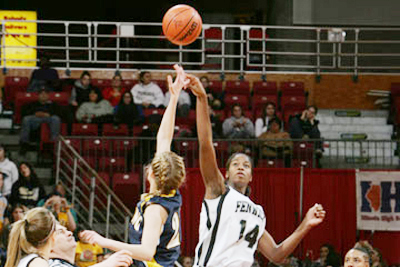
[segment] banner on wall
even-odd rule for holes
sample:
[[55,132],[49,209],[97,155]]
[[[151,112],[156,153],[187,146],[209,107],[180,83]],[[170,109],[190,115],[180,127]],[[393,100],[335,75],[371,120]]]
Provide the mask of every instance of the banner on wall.
[[[3,66],[5,62],[6,67],[23,67],[28,66],[32,67],[36,66],[36,59],[37,55],[36,51],[37,39],[36,33],[37,33],[37,22],[25,22],[28,21],[33,21],[37,20],[37,15],[35,11],[12,11],[0,10],[0,16],[2,27],[4,34],[2,42],[2,57],[7,62],[1,61]],[[6,22],[5,20],[16,20]]]
[[357,228],[361,230],[400,231],[400,172],[380,172],[358,171],[356,174],[357,218]]

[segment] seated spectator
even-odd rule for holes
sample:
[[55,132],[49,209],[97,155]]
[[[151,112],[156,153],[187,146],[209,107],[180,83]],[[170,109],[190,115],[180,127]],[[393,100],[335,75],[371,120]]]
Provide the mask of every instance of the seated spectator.
[[97,244],[92,244],[84,242],[80,237],[80,230],[78,234],[79,241],[77,242],[75,258],[75,262],[78,267],[86,267],[91,266],[97,263],[102,262],[104,254],[103,248],[101,247]]
[[[303,111],[301,115],[297,115],[290,120],[290,125],[289,129],[291,138],[294,139],[321,139],[321,134],[318,127],[319,121],[314,118],[317,114],[318,110],[316,106],[310,106],[305,110]],[[316,141],[315,145],[316,151],[320,158],[321,155],[323,150],[321,141]]]
[[274,103],[270,102],[263,107],[262,111],[262,115],[261,117],[256,119],[255,126],[255,135],[258,139],[260,135],[267,132],[269,125],[269,120],[276,117],[276,106]]
[[[49,267],[75,267],[75,253],[77,249],[77,243],[74,237],[71,232],[64,227],[57,223],[54,238],[54,243],[53,247],[50,252]],[[126,267],[131,266],[132,262],[133,262],[128,251],[120,251],[113,254],[99,263],[91,266],[95,267]],[[87,258],[91,255],[86,255]]]
[[50,60],[47,56],[41,56],[39,64],[40,64],[40,68],[33,71],[30,80],[27,91],[30,92],[36,92],[43,88],[45,88],[51,91],[59,91],[61,86],[58,73],[55,69],[51,69]]
[[20,172],[19,176],[19,180],[13,185],[9,201],[12,205],[18,203],[20,203],[25,206],[29,208],[36,207],[40,199],[45,198],[45,191],[43,186],[39,181],[36,174],[30,164],[26,162],[22,162],[19,166],[19,170]]
[[242,107],[238,104],[234,104],[231,110],[232,116],[224,120],[223,125],[222,124],[223,130],[223,135],[227,138],[231,139],[240,138],[250,138],[254,137],[254,126],[252,122],[249,118],[244,117],[243,114]]
[[5,218],[5,222],[3,226],[3,230],[1,234],[1,239],[0,246],[1,248],[6,250],[8,245],[8,237],[11,230],[11,225],[15,222],[19,220],[23,219],[24,216],[28,209],[27,207],[19,203],[16,203],[7,209],[7,217]]
[[22,115],[24,116],[22,121],[20,143],[22,152],[25,152],[27,145],[30,141],[30,135],[31,131],[38,130],[41,124],[45,123],[49,125],[51,134],[50,140],[55,141],[59,134],[61,121],[59,115],[59,106],[55,103],[49,100],[49,95],[47,90],[43,89],[39,91],[38,101],[29,104],[23,107]]
[[122,88],[122,76],[118,74],[113,76],[111,87],[108,87],[103,90],[102,94],[104,99],[109,101],[110,103],[113,107],[117,106],[120,102],[122,96],[126,90],[125,88]]
[[149,71],[144,71],[140,73],[140,83],[135,85],[131,90],[135,104],[140,105],[144,108],[156,108],[163,107],[164,101],[164,95],[160,87],[156,84],[151,81],[151,75]]
[[258,139],[263,140],[261,146],[260,150],[260,154],[261,158],[268,159],[285,159],[285,167],[291,167],[291,150],[293,145],[290,139],[289,133],[281,131],[281,121],[276,117],[269,120],[269,127],[268,125],[269,130],[258,137]]
[[101,98],[103,97],[94,89],[90,89],[89,94],[89,101],[83,103],[78,109],[76,113],[76,118],[79,122],[88,123],[109,123],[113,121],[113,108],[110,103],[106,100]]
[[18,179],[18,171],[17,167],[13,161],[9,160],[9,158],[7,158],[7,151],[5,147],[5,146],[0,144],[0,171],[6,174],[7,179],[4,180],[4,185],[1,192],[3,196],[7,197],[11,194],[11,190],[12,186]]
[[340,258],[339,254],[335,252],[333,245],[329,244],[323,244],[320,248],[320,258],[315,261],[312,266],[315,267],[329,267],[327,266],[334,267],[340,267],[341,265]]
[[5,223],[5,214],[8,203],[7,199],[1,192],[3,191],[4,181],[7,177],[7,174],[3,173],[0,169],[0,234],[2,233],[3,227]]
[[79,106],[84,102],[88,102],[89,100],[89,94],[91,89],[93,89],[97,90],[98,94],[101,94],[100,90],[96,88],[94,88],[91,84],[91,74],[87,71],[83,71],[80,77],[80,79],[75,81],[74,86],[71,91],[70,104],[75,107]]
[[115,109],[115,123],[118,124],[127,124],[129,128],[131,128],[135,125],[139,125],[143,123],[144,121],[144,116],[141,107],[137,105],[133,102],[133,98],[132,93],[128,91],[124,93],[123,94],[118,105]]
[[206,91],[208,99],[209,105],[215,110],[223,110],[225,106],[224,101],[224,92],[219,93],[212,91],[210,87],[209,86],[209,80],[207,76],[202,76],[200,79],[201,82]]
[[[190,114],[189,113],[191,106],[191,100],[188,92],[184,91],[186,90],[181,90],[178,101],[177,112],[177,116],[182,117],[186,117]],[[164,102],[164,106],[167,107],[170,99],[170,92],[167,92],[165,96]]]
[[70,210],[71,206],[68,204],[66,199],[56,194],[51,195],[46,201],[44,205],[44,207],[50,210],[61,225],[67,228],[68,230],[73,232],[76,228],[76,223],[74,218]]

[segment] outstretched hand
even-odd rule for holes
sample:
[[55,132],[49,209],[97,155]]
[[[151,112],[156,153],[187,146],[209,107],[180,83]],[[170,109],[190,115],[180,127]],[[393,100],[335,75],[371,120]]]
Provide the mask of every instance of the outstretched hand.
[[105,239],[105,238],[96,232],[91,230],[84,230],[86,231],[82,231],[79,235],[80,240],[81,240],[86,243],[93,244],[97,244],[103,247],[105,247],[102,241],[106,240]]
[[171,75],[168,75],[167,78],[169,87],[169,91],[171,95],[172,96],[179,97],[179,95],[182,89],[187,87],[188,86],[190,81],[186,78],[186,74],[181,66],[180,66],[176,64],[173,66],[176,71],[176,77],[174,82],[173,83]]
[[107,264],[104,266],[111,267],[126,267],[130,266],[133,262],[131,254],[127,251],[125,250],[121,250],[111,255],[109,258],[102,262],[102,263]]
[[314,206],[309,209],[306,215],[304,220],[307,226],[312,227],[314,227],[318,225],[324,220],[326,213],[321,204],[316,203]]
[[200,80],[196,76],[189,74],[186,75],[190,82],[189,85],[189,87],[195,96],[198,97],[207,96],[206,91],[203,86]]

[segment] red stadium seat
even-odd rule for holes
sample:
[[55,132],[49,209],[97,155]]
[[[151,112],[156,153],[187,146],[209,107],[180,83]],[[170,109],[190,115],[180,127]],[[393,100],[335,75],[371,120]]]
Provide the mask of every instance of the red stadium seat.
[[139,82],[136,80],[129,79],[126,79],[122,80],[122,87],[130,91],[133,87],[133,86],[137,84]]
[[129,134],[129,130],[127,125],[125,124],[116,125],[112,124],[104,124],[103,127],[103,135],[106,136],[128,136]]
[[50,92],[49,95],[49,99],[54,102],[58,104],[58,105],[65,106],[69,104],[70,94],[66,92]]
[[19,124],[21,123],[22,118],[22,114],[21,114],[23,106],[36,101],[38,100],[38,94],[36,93],[32,93],[20,92],[16,94],[15,102],[14,115],[14,123]]
[[225,104],[227,107],[231,107],[234,104],[240,104],[243,109],[247,109],[249,105],[249,99],[248,95],[236,94],[226,94],[225,97],[224,102],[225,100]]
[[259,159],[257,163],[257,167],[260,168],[284,168],[284,160],[282,159]]
[[83,142],[83,154],[85,155],[89,155],[97,158],[110,155],[109,154],[111,149],[111,140],[107,140],[98,138],[94,139],[84,139]]
[[80,139],[66,139],[66,143],[72,146],[77,152],[77,153],[81,154],[83,150],[82,140]]
[[123,157],[112,157],[104,156],[106,157],[101,157],[99,160],[99,170],[102,171],[110,173],[110,174],[118,172],[125,172],[127,169],[126,163],[126,159]]
[[276,96],[278,92],[277,85],[277,83],[276,82],[264,81],[257,81],[253,83],[253,95],[271,95]]
[[198,158],[198,153],[199,155],[198,148],[198,142],[196,141],[175,141],[176,150],[178,155],[180,155],[185,158],[185,167],[190,168],[194,167],[194,160]]
[[222,81],[214,80],[210,80],[209,83],[209,88],[210,88],[212,92],[221,93],[223,88],[222,83]]
[[154,114],[156,114],[163,115],[165,111],[165,109],[144,109],[143,111],[144,115],[146,118],[151,115]]
[[234,94],[238,95],[239,94],[248,96],[250,92],[250,86],[248,81],[227,81],[226,83],[225,90],[226,94]]
[[130,153],[134,150],[137,145],[138,141],[136,140],[131,139],[127,139],[123,140],[124,139],[117,139],[119,140],[114,140],[112,141],[112,145],[113,149],[112,150],[112,154],[117,157],[127,157],[128,153]]
[[287,109],[305,109],[306,107],[306,100],[305,96],[299,96],[294,95],[290,96],[282,96],[281,101],[281,107],[284,112]]
[[14,103],[16,96],[17,93],[20,92],[22,93],[27,91],[29,80],[27,77],[9,76],[5,78],[4,91],[3,100],[2,98],[4,108],[10,108],[12,103]]
[[109,79],[93,79],[92,78],[91,83],[94,87],[100,88],[98,89],[103,89],[107,87],[110,87],[111,85],[111,81],[113,80]]
[[91,136],[98,136],[98,125],[96,124],[88,124],[74,123],[72,126],[72,135]]
[[[51,134],[49,125],[45,123],[42,123],[40,129],[40,151],[44,151],[47,145],[48,146],[53,146],[54,144],[54,142],[50,141],[50,134]],[[67,125],[64,123],[61,124],[60,135],[61,135],[65,136],[67,133]]]
[[302,82],[282,82],[281,84],[281,88],[282,96],[304,96],[305,93],[304,88],[304,83]]
[[124,203],[128,208],[133,209],[140,197],[141,190],[140,185],[141,187],[141,182],[140,177],[138,173],[114,173],[112,180],[112,187],[113,191]]
[[276,107],[278,99],[276,95],[260,95],[258,96],[253,96],[253,99],[252,108],[255,114],[255,111],[263,108],[266,104],[271,102],[275,104]]

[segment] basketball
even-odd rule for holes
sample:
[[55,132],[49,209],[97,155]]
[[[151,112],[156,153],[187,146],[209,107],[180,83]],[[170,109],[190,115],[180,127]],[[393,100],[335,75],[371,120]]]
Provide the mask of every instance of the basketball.
[[181,5],[176,5],[169,9],[165,14],[163,18],[162,24],[163,32],[167,39],[174,44],[179,45],[188,45],[195,41],[200,34],[202,29],[202,20],[198,12],[192,7],[184,4],[179,4]]

